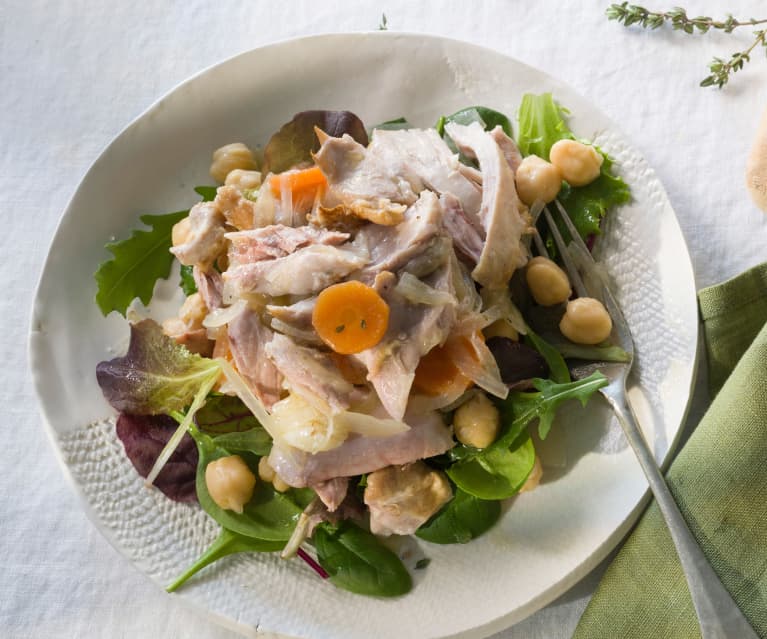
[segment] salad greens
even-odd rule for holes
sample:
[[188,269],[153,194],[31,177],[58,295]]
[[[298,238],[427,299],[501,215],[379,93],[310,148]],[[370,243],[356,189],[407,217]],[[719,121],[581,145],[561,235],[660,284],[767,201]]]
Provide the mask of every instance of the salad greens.
[[578,399],[584,405],[593,393],[607,384],[607,379],[600,372],[596,372],[582,380],[562,384],[546,379],[535,379],[531,381],[538,392],[511,392],[506,400],[497,401],[501,414],[502,430],[498,439],[486,449],[476,449],[463,445],[457,446],[448,453],[456,462],[446,470],[451,480],[464,491],[481,499],[505,499],[514,495],[525,482],[534,464],[535,452],[526,428],[535,418],[539,419],[538,434],[543,440],[547,436],[558,408],[567,399]]
[[402,596],[412,588],[411,576],[396,554],[383,545],[376,536],[347,520],[335,525],[326,522],[319,525],[314,533],[314,541],[320,565],[327,571],[330,581],[340,588],[359,594],[386,597]]
[[[106,400],[119,412],[118,435],[137,470],[174,499],[188,500],[195,497],[204,511],[221,527],[217,538],[192,565],[167,588],[172,592],[202,569],[231,553],[283,551],[283,557],[297,553],[338,587],[360,594],[385,597],[401,596],[412,588],[411,576],[399,557],[367,529],[367,524],[355,514],[367,483],[367,475],[351,478],[349,492],[336,511],[323,510],[321,483],[279,492],[270,481],[258,480],[251,498],[240,513],[218,506],[207,489],[205,471],[212,461],[238,454],[254,476],[258,476],[260,463],[273,449],[267,413],[228,360],[198,356],[166,335],[158,324],[149,319],[133,323],[127,354],[98,364],[96,374]],[[502,501],[515,495],[529,478],[537,457],[529,429],[537,420],[538,436],[545,440],[562,403],[573,398],[583,403],[608,382],[601,372],[573,382],[564,357],[588,357],[593,353],[618,360],[626,355],[618,347],[551,344],[528,328],[524,345],[513,344],[533,355],[538,367],[524,378],[535,390],[510,392],[505,400],[492,399],[500,414],[500,431],[494,442],[482,450],[458,443],[446,453],[426,460],[427,465],[446,472],[454,492],[438,502],[442,507],[417,529],[415,535],[425,542],[441,544],[467,543],[488,531],[501,518]],[[128,239],[106,245],[114,257],[100,266],[95,276],[99,288],[95,299],[104,316],[114,309],[124,315],[135,298],[148,305],[157,278],[168,278],[172,263],[172,227],[190,212],[141,216],[151,230],[136,230]],[[349,111],[306,111],[298,114],[271,137],[265,148],[263,172],[278,173],[308,164],[319,147],[316,128],[332,136],[350,135],[363,146],[369,142],[363,122]],[[613,174],[613,160],[599,149],[604,158],[600,175],[592,184],[577,188],[564,183],[559,196],[584,238],[597,233],[606,209],[630,199],[626,182]],[[547,160],[551,146],[559,139],[575,139],[564,118],[567,113],[549,94],[524,96],[519,112],[518,145],[523,155],[535,154]],[[445,123],[477,124],[489,131],[498,126],[511,137],[513,125],[505,115],[487,107],[472,106],[440,118],[434,127],[453,151],[457,150],[445,133]],[[192,267],[181,266],[181,288],[187,297],[197,290]],[[215,391],[223,373],[229,384],[247,389],[235,397]],[[373,127],[382,130],[410,129],[412,125],[403,117]],[[311,529],[319,566],[299,545]],[[194,189],[204,202],[216,200],[218,186],[199,186]],[[258,197],[258,189],[245,189],[241,197],[252,201]],[[416,568],[424,568],[429,560],[421,560]]]
[[97,380],[107,401],[118,411],[134,414],[161,414],[184,409],[198,394],[201,388],[217,380],[220,374],[220,365],[217,361],[196,355],[167,336],[155,321],[147,319],[131,325],[130,341],[127,355],[97,364],[96,372]]
[[[599,234],[601,220],[609,208],[628,202],[631,196],[628,185],[613,173],[613,159],[597,147],[604,158],[599,178],[586,186],[565,188],[560,193],[559,198],[582,237],[585,239],[594,234]],[[556,103],[549,92],[539,95],[527,94],[523,97],[519,112],[519,128],[517,142],[519,148],[523,155],[533,154],[545,159],[549,158],[549,152],[554,143],[563,139],[576,139],[563,117],[568,111]],[[564,228],[565,237],[569,237]]]
[[171,230],[175,224],[188,215],[188,211],[179,211],[164,215],[144,215],[140,217],[141,222],[149,226],[151,230],[134,230],[130,237],[125,240],[106,244],[105,248],[113,254],[113,258],[101,264],[95,274],[98,290],[95,301],[104,316],[114,310],[125,316],[128,306],[137,297],[146,305],[150,302],[156,281],[169,276],[174,257],[169,251],[171,244]]
[[416,531],[416,536],[428,542],[443,544],[467,543],[490,529],[499,520],[501,513],[501,501],[482,500],[458,488],[454,492],[454,497],[436,514]]
[[273,552],[281,550],[285,542],[279,541],[269,541],[245,536],[226,529],[222,527],[219,535],[195,562],[166,588],[166,592],[174,592],[200,570],[229,555],[246,552]]

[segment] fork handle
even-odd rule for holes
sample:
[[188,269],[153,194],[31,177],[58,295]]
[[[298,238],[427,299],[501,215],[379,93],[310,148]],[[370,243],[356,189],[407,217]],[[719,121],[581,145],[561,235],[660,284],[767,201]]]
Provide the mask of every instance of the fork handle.
[[697,614],[703,639],[759,639],[749,623],[715,572],[695,539],[678,507],[625,399],[625,391],[622,398],[612,395],[608,386],[603,393],[615,412],[624,432],[638,459],[669,529],[683,569]]

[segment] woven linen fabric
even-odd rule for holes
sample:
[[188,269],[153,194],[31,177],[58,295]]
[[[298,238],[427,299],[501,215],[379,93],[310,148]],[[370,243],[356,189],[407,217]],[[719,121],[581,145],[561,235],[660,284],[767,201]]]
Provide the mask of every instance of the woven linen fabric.
[[[703,419],[667,474],[668,484],[690,528],[725,585],[761,637],[767,637],[767,421],[767,263],[722,284],[700,291],[699,299],[712,377],[715,381],[732,371]],[[700,632],[689,592],[669,531],[654,501],[604,576],[581,619],[574,637],[580,639],[607,637],[669,639],[698,639]]]

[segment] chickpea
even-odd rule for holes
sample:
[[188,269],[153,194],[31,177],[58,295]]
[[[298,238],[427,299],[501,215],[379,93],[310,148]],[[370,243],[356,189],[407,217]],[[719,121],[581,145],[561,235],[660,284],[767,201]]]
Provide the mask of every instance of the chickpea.
[[526,268],[526,280],[531,293],[536,302],[543,306],[552,306],[567,301],[572,293],[568,276],[560,267],[551,260],[542,256],[536,256],[529,261]]
[[271,483],[274,479],[276,474],[274,470],[270,464],[266,456],[260,458],[258,466],[258,474],[260,479],[266,482]]
[[208,313],[208,309],[200,293],[195,293],[186,298],[178,313],[179,318],[185,325],[188,330],[192,330],[202,328],[202,322]]
[[550,162],[558,168],[563,178],[573,186],[584,186],[595,180],[599,176],[604,157],[593,147],[574,140],[559,140],[550,148]]
[[520,198],[525,204],[530,205],[537,200],[541,200],[546,203],[553,201],[561,188],[562,176],[559,169],[554,165],[535,155],[531,155],[524,158],[518,167],[515,177],[517,191]]
[[560,330],[565,337],[576,343],[592,345],[600,343],[609,337],[612,329],[612,321],[607,311],[601,302],[595,299],[583,297],[570,301],[567,306],[566,311],[559,325]]
[[537,454],[535,457],[534,465],[527,479],[520,489],[520,492],[527,492],[536,488],[539,484],[543,474],[542,464],[540,459]]
[[232,510],[238,513],[243,513],[243,507],[252,497],[256,483],[256,477],[239,455],[232,455],[214,460],[208,464],[205,470],[205,483],[211,497],[216,504],[223,509]]
[[274,480],[273,478],[272,484],[274,488],[277,492],[283,493],[289,489],[290,485],[285,482],[280,476],[275,473]]
[[210,169],[210,175],[218,182],[223,183],[230,172],[236,169],[253,170],[257,169],[252,151],[245,145],[241,143],[232,143],[219,148],[213,154],[213,160]]
[[499,411],[484,393],[479,393],[457,409],[454,415],[453,422],[456,438],[463,444],[477,448],[484,448],[492,444],[498,434],[500,423]]
[[188,216],[181,220],[172,227],[172,245],[175,247],[187,243],[190,238],[191,230],[191,222]]
[[227,173],[224,184],[228,186],[233,186],[240,191],[247,189],[255,189],[261,186],[261,173],[254,170],[235,169]]
[[507,319],[499,319],[482,330],[486,341],[493,337],[504,337],[515,341],[519,341],[519,333]]

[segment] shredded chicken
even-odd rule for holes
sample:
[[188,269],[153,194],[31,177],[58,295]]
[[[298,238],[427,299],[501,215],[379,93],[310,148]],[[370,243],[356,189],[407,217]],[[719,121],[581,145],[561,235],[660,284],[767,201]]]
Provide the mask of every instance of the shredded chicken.
[[185,242],[169,249],[181,263],[188,266],[201,265],[206,271],[216,259],[226,251],[225,218],[219,207],[214,202],[200,202],[192,207],[188,217],[190,231]]

